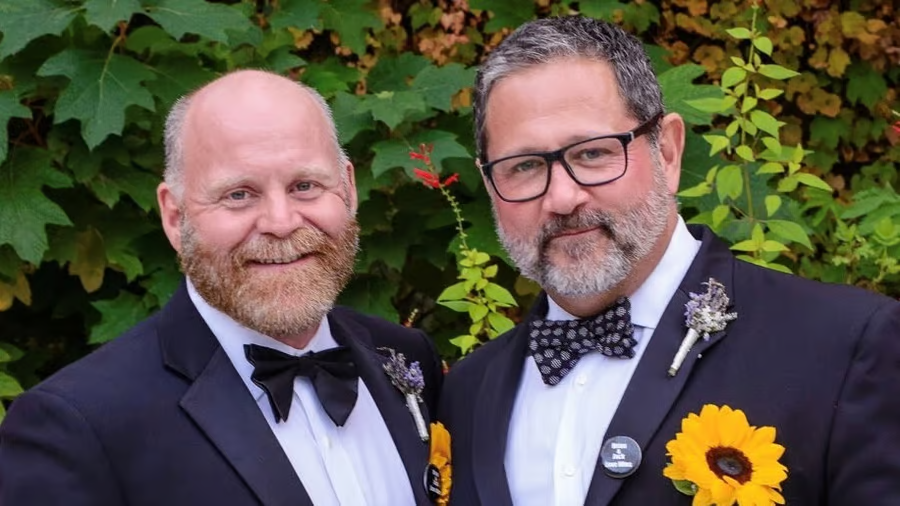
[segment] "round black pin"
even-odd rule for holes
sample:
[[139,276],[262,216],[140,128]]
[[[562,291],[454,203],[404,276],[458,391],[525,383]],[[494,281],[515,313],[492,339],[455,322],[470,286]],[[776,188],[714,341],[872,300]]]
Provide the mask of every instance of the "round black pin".
[[436,501],[441,496],[441,477],[438,469],[434,464],[429,464],[426,468],[424,474],[424,487],[427,495],[432,502]]
[[601,463],[607,475],[614,478],[624,478],[629,476],[635,472],[641,464],[642,458],[642,452],[637,442],[633,439],[627,436],[615,436],[606,440],[603,444],[600,451],[601,459]]

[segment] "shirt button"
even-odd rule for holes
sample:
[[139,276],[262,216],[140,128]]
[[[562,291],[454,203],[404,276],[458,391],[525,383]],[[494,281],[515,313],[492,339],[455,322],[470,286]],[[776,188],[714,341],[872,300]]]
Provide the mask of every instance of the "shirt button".
[[567,465],[564,469],[564,473],[567,477],[571,477],[575,475],[575,471],[576,471],[575,467],[572,465]]
[[579,386],[584,386],[587,382],[587,375],[582,373],[583,374],[579,374],[576,378],[576,384]]
[[327,436],[323,438],[323,446],[327,449],[331,449],[332,444],[331,443],[331,439]]

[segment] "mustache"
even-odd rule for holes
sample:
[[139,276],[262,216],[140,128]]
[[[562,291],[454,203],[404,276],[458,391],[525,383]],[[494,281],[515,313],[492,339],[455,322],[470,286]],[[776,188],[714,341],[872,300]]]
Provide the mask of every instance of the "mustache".
[[285,238],[279,238],[272,236],[258,236],[240,246],[233,254],[233,259],[236,264],[242,266],[250,262],[283,261],[295,259],[312,254],[321,253],[329,238],[320,230],[310,227],[304,227],[296,230],[289,236]]
[[539,244],[545,248],[551,239],[564,232],[579,230],[589,228],[598,228],[610,238],[615,239],[615,218],[609,213],[597,210],[583,210],[573,214],[557,216],[549,220],[541,229],[538,239]]

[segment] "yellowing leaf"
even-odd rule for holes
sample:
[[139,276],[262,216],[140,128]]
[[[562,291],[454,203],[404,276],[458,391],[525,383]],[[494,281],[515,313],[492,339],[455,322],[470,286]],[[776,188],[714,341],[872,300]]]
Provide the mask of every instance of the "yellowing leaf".
[[85,231],[77,234],[75,246],[75,258],[69,265],[69,274],[78,276],[85,291],[91,294],[102,286],[107,262],[103,240],[99,232],[91,226]]
[[841,47],[833,48],[829,54],[828,61],[827,73],[834,77],[839,77],[843,76],[846,69],[850,62],[850,58],[846,51],[844,51]]
[[855,38],[860,34],[866,32],[867,27],[865,17],[857,12],[853,11],[847,11],[840,14],[841,31],[844,36],[850,38]]
[[714,73],[722,66],[725,59],[725,52],[720,46],[707,44],[703,44],[694,52],[693,57],[694,61],[695,61],[704,67],[707,73]]
[[30,306],[32,301],[30,286],[24,273],[20,270],[17,274],[15,284],[8,284],[0,281],[0,311],[5,311],[11,307],[14,299],[18,299],[24,304]]

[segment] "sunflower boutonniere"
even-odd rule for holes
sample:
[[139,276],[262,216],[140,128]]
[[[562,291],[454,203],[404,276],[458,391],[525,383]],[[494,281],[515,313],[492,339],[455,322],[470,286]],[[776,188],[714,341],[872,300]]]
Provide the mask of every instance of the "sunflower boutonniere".
[[671,479],[680,492],[694,496],[693,506],[741,506],[786,504],[781,492],[781,483],[787,478],[787,468],[778,461],[786,448],[774,443],[777,431],[772,427],[750,427],[744,412],[725,406],[704,405],[699,416],[692,413],[682,420],[682,430],[665,446],[672,462],[663,470],[663,475]]
[[430,424],[431,432],[431,443],[429,464],[426,479],[426,487],[429,495],[437,506],[447,506],[452,482],[451,451],[451,442],[450,435],[442,423],[438,422]]

